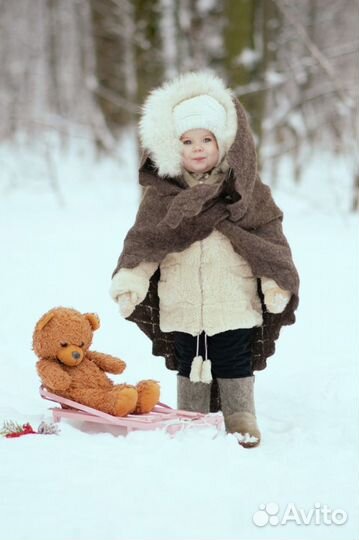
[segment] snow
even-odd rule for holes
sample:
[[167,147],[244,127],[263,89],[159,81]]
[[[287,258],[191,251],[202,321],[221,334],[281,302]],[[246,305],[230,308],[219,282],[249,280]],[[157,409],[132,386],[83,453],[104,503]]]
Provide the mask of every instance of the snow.
[[282,83],[285,82],[285,77],[283,73],[276,71],[273,69],[267,69],[264,74],[265,81],[269,84],[274,86]]
[[[275,356],[269,360],[269,368],[256,374],[256,400],[258,421],[264,438],[257,449],[243,449],[234,438],[212,428],[182,432],[172,438],[164,432],[135,432],[124,438],[113,428],[62,421],[59,435],[30,435],[15,439],[0,438],[0,511],[2,538],[9,540],[93,540],[162,540],[175,539],[222,540],[256,539],[355,540],[359,529],[357,497],[358,475],[358,344],[356,318],[358,299],[357,218],[346,213],[350,179],[347,166],[334,156],[316,155],[301,186],[295,188],[288,179],[292,173],[290,162],[283,162],[274,196],[285,212],[284,226],[301,276],[301,301],[296,324],[283,330]],[[134,182],[136,174],[134,144],[127,138],[121,145],[122,161],[96,158],[83,140],[68,149],[48,143],[62,196],[55,195],[48,180],[49,171],[38,143],[35,150],[3,148],[0,157],[6,172],[0,182],[1,280],[2,318],[0,342],[1,368],[0,425],[7,420],[30,423],[36,428],[42,420],[50,421],[49,404],[40,398],[31,341],[33,327],[41,314],[56,305],[72,306],[84,312],[94,311],[100,315],[102,325],[95,335],[93,348],[125,359],[129,367],[117,380],[133,383],[145,377],[161,381],[162,400],[175,407],[175,373],[167,371],[162,360],[151,356],[149,340],[131,323],[122,319],[108,293],[111,274],[122,247],[123,238],[133,220],[140,195]],[[327,507],[338,512],[327,525],[324,516]],[[336,522],[341,509],[348,517],[342,525]],[[293,504],[299,518],[282,520],[293,513]]]
[[247,68],[248,69],[253,68],[258,62],[260,58],[260,54],[256,51],[254,49],[244,48],[241,53],[237,57],[235,61],[236,65],[241,66],[241,65]]
[[258,438],[254,436],[252,436],[248,433],[243,434],[239,433],[234,433],[235,438],[240,442],[243,443],[256,443],[258,442]]

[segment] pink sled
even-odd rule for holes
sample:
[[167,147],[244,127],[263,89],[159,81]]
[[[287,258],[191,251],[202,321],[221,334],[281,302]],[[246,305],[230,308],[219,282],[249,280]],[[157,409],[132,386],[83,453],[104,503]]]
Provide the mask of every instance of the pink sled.
[[97,423],[104,425],[121,427],[126,435],[131,431],[140,430],[152,430],[161,429],[167,432],[172,436],[177,432],[190,428],[196,428],[214,426],[219,430],[223,425],[223,415],[220,413],[212,413],[206,414],[174,409],[163,403],[159,402],[156,406],[150,413],[138,415],[130,414],[125,417],[117,417],[92,408],[71,400],[51,393],[44,388],[44,386],[40,386],[40,394],[42,398],[59,404],[61,406],[49,408],[52,412],[54,422],[59,422],[64,419]]

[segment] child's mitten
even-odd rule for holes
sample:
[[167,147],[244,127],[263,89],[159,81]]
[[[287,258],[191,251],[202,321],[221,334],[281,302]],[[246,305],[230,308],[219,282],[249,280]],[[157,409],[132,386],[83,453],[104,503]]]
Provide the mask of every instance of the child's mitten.
[[277,288],[272,288],[267,291],[264,296],[264,300],[267,308],[269,312],[275,314],[282,313],[288,303],[291,296],[290,292],[284,290],[279,287],[275,287]]
[[123,293],[117,297],[117,301],[120,309],[121,316],[125,318],[131,315],[135,308],[137,303],[137,294],[134,292],[125,292],[127,293]]
[[113,277],[111,283],[110,294],[114,301],[118,303],[120,307],[121,315],[124,317],[128,317],[133,311],[136,305],[142,302],[146,296],[148,291],[150,278],[158,266],[157,263],[143,262],[136,267],[131,269],[125,268],[121,268]]

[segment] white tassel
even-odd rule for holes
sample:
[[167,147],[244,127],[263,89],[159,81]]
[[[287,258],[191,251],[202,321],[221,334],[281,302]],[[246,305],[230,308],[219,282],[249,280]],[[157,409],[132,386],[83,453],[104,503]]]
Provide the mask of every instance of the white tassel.
[[201,379],[200,377],[201,382],[208,384],[211,383],[212,379],[211,368],[211,362],[208,358],[207,360],[203,361],[202,365],[201,374]]
[[191,382],[201,382],[201,375],[203,360],[202,356],[195,356],[193,359],[191,366],[190,379]]

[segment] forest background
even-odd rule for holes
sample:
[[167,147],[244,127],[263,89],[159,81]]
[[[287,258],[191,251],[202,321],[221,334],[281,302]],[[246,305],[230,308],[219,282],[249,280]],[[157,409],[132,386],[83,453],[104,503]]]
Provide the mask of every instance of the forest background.
[[359,8],[357,0],[167,0],[18,0],[11,2],[0,0],[0,106],[2,113],[0,141],[13,143],[11,155],[0,151],[1,167],[0,193],[23,185],[17,156],[34,141],[45,166],[47,180],[59,197],[61,180],[53,155],[54,135],[63,148],[82,139],[94,147],[99,155],[111,155],[118,159],[121,136],[137,136],[136,127],[141,106],[148,92],[163,81],[181,72],[204,68],[213,70],[231,86],[248,111],[256,138],[259,160],[267,166],[266,181],[276,187],[278,166],[283,157],[289,158],[293,169],[292,182],[299,183],[313,153],[320,149],[332,155],[349,158],[351,194],[346,204],[346,211],[358,210],[359,204],[358,125],[359,50],[358,29]]

